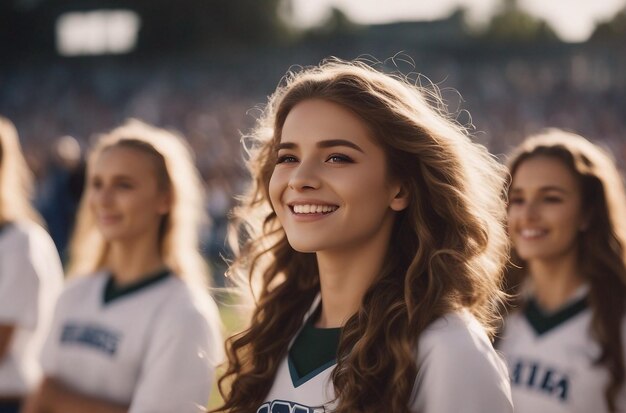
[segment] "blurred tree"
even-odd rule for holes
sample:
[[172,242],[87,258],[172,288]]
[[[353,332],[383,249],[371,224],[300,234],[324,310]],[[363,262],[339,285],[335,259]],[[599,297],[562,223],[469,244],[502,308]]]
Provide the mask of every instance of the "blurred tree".
[[552,28],[546,22],[531,15],[523,11],[518,7],[517,0],[504,0],[500,12],[494,15],[487,28],[481,37],[488,42],[501,43],[519,43],[554,42],[559,40]]
[[591,37],[591,41],[599,41],[603,42],[612,41],[618,41],[622,42],[622,45],[626,44],[626,6],[610,20],[605,22],[599,23],[596,27]]
[[340,35],[352,34],[358,31],[362,27],[354,22],[345,13],[342,9],[336,7],[332,7],[329,12],[327,17],[317,26],[310,29],[310,34],[315,36],[330,37]]

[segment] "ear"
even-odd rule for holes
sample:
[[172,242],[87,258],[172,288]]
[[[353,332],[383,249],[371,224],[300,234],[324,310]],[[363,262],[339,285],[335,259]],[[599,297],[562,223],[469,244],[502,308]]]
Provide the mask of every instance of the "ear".
[[165,215],[169,213],[171,208],[172,202],[172,196],[171,191],[168,190],[161,193],[159,199],[157,208],[157,212],[162,215]]
[[398,212],[403,210],[408,207],[409,201],[409,192],[404,186],[399,184],[396,188],[395,195],[391,201],[390,206],[391,209]]

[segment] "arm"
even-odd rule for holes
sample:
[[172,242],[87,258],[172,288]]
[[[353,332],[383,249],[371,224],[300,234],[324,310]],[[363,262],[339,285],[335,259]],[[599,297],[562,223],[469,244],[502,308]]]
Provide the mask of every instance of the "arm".
[[38,309],[39,279],[30,258],[31,254],[30,243],[27,235],[16,231],[10,234],[9,244],[0,251],[0,292],[0,362],[5,358],[11,348],[11,342],[16,328],[35,329],[38,319]]
[[0,363],[1,363],[9,350],[14,329],[14,325],[8,324],[0,324]]
[[11,349],[12,337],[22,330],[33,332],[46,327],[47,316],[50,312],[53,301],[61,286],[63,278],[62,268],[53,243],[43,229],[28,224],[24,229],[18,226],[8,231],[6,243],[0,251],[0,313],[0,363]]
[[82,413],[86,412],[95,413],[128,413],[128,407],[92,397],[80,394],[68,388],[58,381],[49,377],[44,379],[38,390],[29,397],[22,410],[21,413]]

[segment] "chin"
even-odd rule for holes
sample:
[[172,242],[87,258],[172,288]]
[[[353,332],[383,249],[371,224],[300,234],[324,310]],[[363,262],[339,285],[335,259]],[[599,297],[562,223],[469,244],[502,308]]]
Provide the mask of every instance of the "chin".
[[289,243],[292,248],[296,251],[302,253],[315,253],[319,250],[318,249],[311,247],[307,245],[302,245],[291,243]]
[[298,252],[305,253],[314,253],[320,250],[319,245],[313,244],[309,238],[309,240],[291,239],[287,237],[289,245]]
[[110,229],[108,230],[102,230],[101,228],[100,232],[105,241],[110,242],[114,242],[124,238],[124,234],[119,231],[115,231]]
[[115,242],[119,240],[120,240],[120,238],[119,236],[104,234],[102,234],[103,239],[107,242],[112,243],[110,242]]

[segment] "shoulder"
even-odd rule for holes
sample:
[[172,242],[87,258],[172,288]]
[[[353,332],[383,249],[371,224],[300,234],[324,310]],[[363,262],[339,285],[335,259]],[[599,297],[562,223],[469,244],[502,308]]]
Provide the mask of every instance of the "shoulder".
[[454,399],[477,408],[464,411],[492,411],[497,406],[500,411],[509,411],[510,403],[510,388],[507,370],[503,361],[495,351],[482,325],[468,312],[468,311],[464,310],[448,314],[434,321],[421,335],[418,346],[418,371],[414,392],[415,405],[421,410],[448,412],[462,408],[448,399],[454,394]]
[[173,275],[164,283],[163,288],[168,290],[167,297],[162,307],[161,312],[163,319],[174,323],[185,320],[185,324],[194,323],[218,323],[219,317],[217,306],[207,291],[199,287],[195,288],[174,275]]
[[481,357],[493,353],[493,347],[482,325],[467,311],[464,310],[448,314],[434,321],[422,334],[419,341],[419,358],[424,358],[441,353],[449,355]]
[[7,274],[13,274],[22,280],[35,280],[49,282],[53,282],[59,286],[55,290],[60,289],[60,284],[63,278],[63,268],[56,248],[52,240],[44,228],[33,222],[27,221],[19,221],[8,224],[4,227],[0,236],[0,262]]
[[221,358],[222,338],[222,328],[217,306],[209,294],[201,288],[195,288],[175,276],[171,276],[162,287],[168,290],[167,297],[159,310],[157,336],[168,337],[173,335],[186,337],[186,341],[211,348],[211,354]]
[[7,228],[4,228],[1,234],[3,241],[8,241],[10,244],[23,247],[36,242],[38,247],[42,245],[54,246],[54,245],[49,235],[44,228],[34,222],[26,221],[20,221],[7,224]]
[[72,300],[76,298],[85,298],[89,293],[95,289],[101,291],[105,282],[106,282],[108,275],[105,271],[98,271],[98,272],[82,275],[73,276],[66,281],[60,299],[65,301]]

